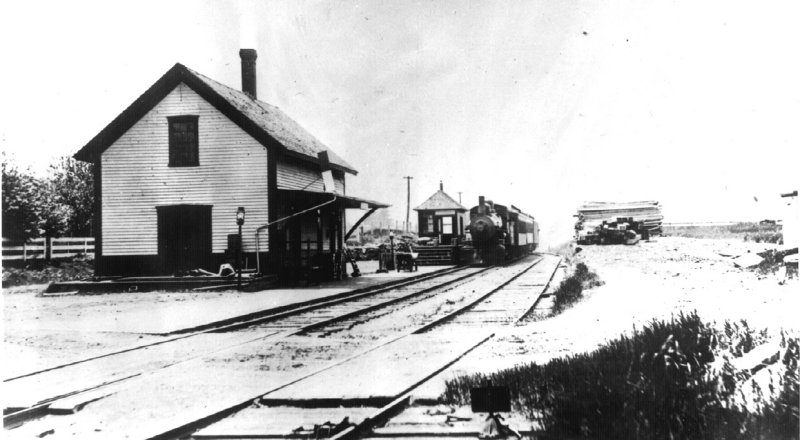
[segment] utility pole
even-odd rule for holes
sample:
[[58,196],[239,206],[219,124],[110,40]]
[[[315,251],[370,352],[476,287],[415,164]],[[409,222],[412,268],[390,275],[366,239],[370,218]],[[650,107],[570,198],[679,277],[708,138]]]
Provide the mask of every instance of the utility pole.
[[407,204],[406,225],[405,224],[406,228],[405,227],[406,232],[409,232],[409,228],[410,208],[410,180],[414,178],[411,176],[404,176],[403,178],[407,180]]

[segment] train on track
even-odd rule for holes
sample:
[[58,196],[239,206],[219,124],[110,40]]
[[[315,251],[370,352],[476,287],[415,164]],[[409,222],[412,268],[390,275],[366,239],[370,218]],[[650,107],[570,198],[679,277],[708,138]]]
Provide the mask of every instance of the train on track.
[[473,259],[475,263],[484,264],[496,264],[511,259],[518,258],[532,252],[539,246],[539,227],[533,216],[525,213],[513,205],[506,206],[495,203],[480,196],[478,205],[470,209],[470,223],[468,229],[474,251]]

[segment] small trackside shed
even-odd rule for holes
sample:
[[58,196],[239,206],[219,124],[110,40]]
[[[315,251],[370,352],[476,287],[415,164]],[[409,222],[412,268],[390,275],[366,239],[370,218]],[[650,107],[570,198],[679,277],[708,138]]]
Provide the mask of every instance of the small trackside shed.
[[237,209],[246,209],[241,243],[246,268],[255,268],[262,272],[300,276],[312,265],[326,268],[330,277],[339,278],[344,272],[342,250],[345,239],[345,209],[365,209],[367,215],[387,205],[346,195],[346,174],[357,174],[355,169],[276,107],[256,99],[256,51],[251,49],[241,49],[243,92],[229,87],[177,63],[135,101],[73,156],[95,165],[95,276],[134,276],[167,275],[198,267],[215,273],[221,263],[232,261],[238,241]]
[[443,191],[443,184],[441,181],[439,190],[420,205],[414,209],[418,214],[418,233],[419,237],[425,237],[436,238],[440,244],[447,245],[451,244],[453,238],[463,238],[464,236],[467,218],[467,209]]

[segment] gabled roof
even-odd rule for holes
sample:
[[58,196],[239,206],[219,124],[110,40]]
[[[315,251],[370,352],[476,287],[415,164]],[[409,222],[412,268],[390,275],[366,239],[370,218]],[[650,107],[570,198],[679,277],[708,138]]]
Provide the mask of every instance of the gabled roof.
[[467,209],[448,195],[444,191],[440,189],[424,202],[413,210],[461,210],[466,211]]
[[183,82],[236,124],[266,147],[279,147],[283,153],[318,164],[317,152],[328,151],[329,160],[332,168],[355,174],[356,170],[278,108],[262,101],[254,99],[244,92],[229,87],[177,63],[116,118],[73,156],[79,160],[93,162],[109,147],[174,89],[179,84]]

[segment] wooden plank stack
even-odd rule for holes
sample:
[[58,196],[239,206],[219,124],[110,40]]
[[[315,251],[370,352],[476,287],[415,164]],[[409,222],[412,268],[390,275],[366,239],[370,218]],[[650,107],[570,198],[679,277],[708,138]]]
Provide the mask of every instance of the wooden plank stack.
[[635,222],[639,222],[650,231],[650,235],[662,233],[662,226],[663,216],[661,212],[661,207],[658,201],[638,201],[634,202],[586,202],[579,207],[575,216],[578,218],[575,228],[579,235],[582,230],[592,230],[603,223],[603,221],[610,222],[616,221],[619,218],[631,218]]

